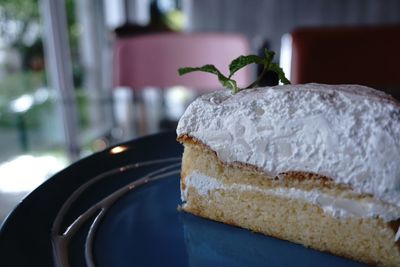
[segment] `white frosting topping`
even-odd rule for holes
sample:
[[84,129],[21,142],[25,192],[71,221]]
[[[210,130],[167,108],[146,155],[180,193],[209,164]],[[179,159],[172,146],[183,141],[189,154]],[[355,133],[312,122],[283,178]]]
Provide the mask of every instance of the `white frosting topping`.
[[[291,199],[297,199],[317,205],[326,213],[337,218],[357,217],[368,218],[378,216],[387,222],[394,220],[400,217],[400,208],[393,205],[384,203],[380,201],[376,201],[369,199],[358,200],[332,196],[315,189],[310,191],[306,191],[294,188],[284,188],[268,189],[250,185],[236,184],[235,183],[228,185],[223,184],[214,178],[205,175],[195,171],[186,177],[185,182],[186,187],[185,190],[181,190],[181,197],[183,202],[186,202],[189,187],[195,188],[200,195],[207,196],[210,192],[218,189],[259,192],[270,195]],[[395,240],[400,239],[400,228],[399,228],[396,235]]]
[[335,85],[308,84],[281,86],[245,90],[233,95],[229,90],[220,90],[200,97],[189,106],[180,120],[177,129],[178,136],[186,134],[199,140],[214,150],[222,161],[229,163],[238,162],[251,164],[257,166],[273,177],[285,171],[301,171],[317,173],[331,178],[337,183],[349,184],[357,192],[370,194],[379,199],[399,207],[400,203],[400,108],[398,102],[386,94],[367,87],[355,85]]

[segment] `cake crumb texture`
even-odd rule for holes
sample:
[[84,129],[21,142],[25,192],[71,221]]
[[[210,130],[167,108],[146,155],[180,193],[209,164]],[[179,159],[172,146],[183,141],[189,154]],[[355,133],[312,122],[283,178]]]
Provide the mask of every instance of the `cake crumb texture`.
[[216,190],[211,192],[206,196],[199,195],[194,188],[189,188],[187,201],[183,208],[186,211],[202,217],[249,229],[256,232],[301,244],[308,247],[345,257],[372,265],[395,267],[400,266],[400,247],[394,243],[393,232],[386,224],[379,220],[373,219],[359,219],[349,218],[342,220],[326,215],[316,206],[300,201],[295,201],[253,192],[237,192],[222,190]]

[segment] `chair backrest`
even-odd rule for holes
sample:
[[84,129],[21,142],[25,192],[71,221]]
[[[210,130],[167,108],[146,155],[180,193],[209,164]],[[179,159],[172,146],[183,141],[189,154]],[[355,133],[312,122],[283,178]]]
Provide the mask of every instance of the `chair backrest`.
[[292,33],[292,46],[291,79],[293,83],[303,83],[314,82],[334,84],[347,83],[354,83],[366,85],[380,89],[386,89],[394,96],[400,96],[400,75],[399,71],[400,57],[400,26],[381,26],[369,27],[366,26],[362,27],[332,27],[304,28],[296,30]]
[[[228,65],[235,58],[241,55],[246,55],[250,53],[250,46],[248,40],[244,36],[237,34],[199,33],[186,34],[176,33],[157,33],[117,39],[114,46],[114,66],[113,70],[114,82],[114,86],[126,86],[135,89],[140,89],[149,86],[153,86],[163,88],[179,85],[185,86],[201,90],[208,90],[221,88],[216,76],[208,73],[190,73],[183,76],[178,76],[178,68],[188,66],[200,66],[206,64],[213,64],[223,72],[221,73],[228,74]],[[234,76],[240,86],[248,85],[251,78],[251,72],[249,68],[245,68]]]

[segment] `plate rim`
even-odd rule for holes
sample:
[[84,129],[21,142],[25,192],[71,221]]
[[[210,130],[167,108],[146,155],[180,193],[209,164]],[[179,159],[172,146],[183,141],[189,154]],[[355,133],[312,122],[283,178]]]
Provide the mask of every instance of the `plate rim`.
[[[70,164],[64,168],[58,171],[47,179],[42,183],[30,192],[25,195],[17,204],[11,211],[9,211],[2,223],[0,225],[0,239],[4,234],[9,226],[13,221],[17,213],[32,198],[39,194],[49,186],[49,184],[61,179],[73,170],[83,165],[87,162],[109,154],[111,149],[118,146],[126,146],[129,148],[127,150],[136,144],[139,143],[145,142],[151,139],[158,138],[164,136],[171,135],[175,134],[175,138],[176,136],[176,132],[171,130],[169,131],[163,131],[133,138],[133,139],[117,143],[102,150],[82,158]],[[90,178],[86,180],[92,179],[93,177]]]

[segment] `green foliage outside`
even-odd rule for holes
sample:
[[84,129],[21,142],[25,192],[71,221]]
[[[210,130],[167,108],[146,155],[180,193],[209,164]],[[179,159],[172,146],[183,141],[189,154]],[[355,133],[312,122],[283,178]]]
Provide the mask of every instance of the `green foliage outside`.
[[[41,34],[38,34],[35,39],[30,42],[26,42],[26,35],[29,34],[32,25],[40,26],[39,0],[0,0],[0,35],[3,41],[3,47],[0,48],[6,51],[10,51],[10,48],[18,52],[21,58],[21,69],[14,69],[7,65],[9,62],[2,62],[0,66],[6,73],[0,80],[0,127],[15,127],[15,115],[10,108],[10,101],[14,100],[23,95],[28,94],[33,95],[39,87],[46,87],[47,83],[44,67],[44,58],[42,38]],[[68,29],[73,66],[74,83],[77,88],[81,88],[82,74],[78,56],[78,46],[79,28],[75,19],[75,14],[74,0],[66,0],[66,5]],[[34,105],[24,114],[28,128],[36,128],[40,123],[40,117],[43,112],[51,112],[55,115],[55,96],[53,92],[47,101]],[[87,116],[87,96],[83,89],[76,89],[76,95],[79,113],[80,125],[87,126],[89,119]],[[42,65],[37,66],[37,59],[41,60]],[[11,24],[14,24],[14,30],[10,30]],[[19,26],[15,30],[15,25]]]

